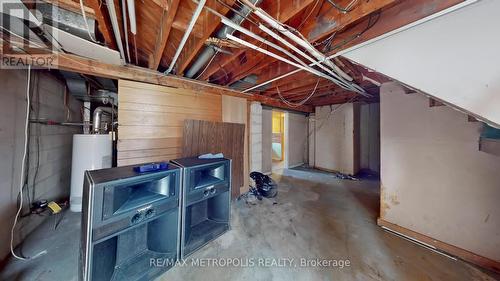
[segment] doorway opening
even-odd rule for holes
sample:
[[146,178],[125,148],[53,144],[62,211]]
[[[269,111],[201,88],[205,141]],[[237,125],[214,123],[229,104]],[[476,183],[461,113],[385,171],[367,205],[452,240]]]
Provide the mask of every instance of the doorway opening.
[[272,140],[271,144],[272,158],[272,171],[279,170],[286,168],[286,135],[285,112],[274,110],[272,112]]

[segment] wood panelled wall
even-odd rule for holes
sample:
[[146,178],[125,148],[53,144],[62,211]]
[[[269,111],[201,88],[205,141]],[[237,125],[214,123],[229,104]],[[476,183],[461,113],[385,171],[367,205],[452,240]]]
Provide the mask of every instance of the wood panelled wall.
[[118,165],[122,166],[155,161],[164,161],[181,157],[183,129],[185,120],[189,119],[222,122],[222,99],[220,95],[167,87],[124,80],[119,80],[118,92],[119,104],[118,121],[119,125],[118,136]]

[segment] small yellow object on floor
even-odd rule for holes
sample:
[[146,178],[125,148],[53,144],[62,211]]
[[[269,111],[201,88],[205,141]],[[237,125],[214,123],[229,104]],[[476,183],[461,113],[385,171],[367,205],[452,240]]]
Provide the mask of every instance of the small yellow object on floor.
[[48,207],[51,209],[53,214],[55,214],[59,213],[62,209],[56,202],[52,201],[48,203]]

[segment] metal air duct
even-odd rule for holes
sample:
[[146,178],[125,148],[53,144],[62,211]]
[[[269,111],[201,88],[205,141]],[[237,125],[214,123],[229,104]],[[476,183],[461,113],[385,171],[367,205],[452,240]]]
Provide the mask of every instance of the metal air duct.
[[[192,78],[201,71],[201,70],[215,54],[216,50],[210,46],[205,46],[203,50],[200,53],[200,54],[189,69],[185,73],[185,77]],[[237,24],[241,24],[245,19],[252,11],[248,6],[242,5],[238,12],[229,19]],[[233,34],[235,30],[232,28],[224,25],[217,32],[215,36],[216,38],[225,39],[227,34]],[[254,5],[258,5],[262,0],[250,0]]]

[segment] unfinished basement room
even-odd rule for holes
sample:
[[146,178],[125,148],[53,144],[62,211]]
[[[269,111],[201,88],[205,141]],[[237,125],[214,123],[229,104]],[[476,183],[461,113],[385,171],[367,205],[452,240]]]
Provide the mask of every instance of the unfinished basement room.
[[141,281],[336,280],[349,281],[500,280],[500,0],[0,0],[0,223],[0,281]]

